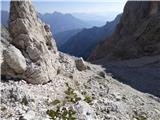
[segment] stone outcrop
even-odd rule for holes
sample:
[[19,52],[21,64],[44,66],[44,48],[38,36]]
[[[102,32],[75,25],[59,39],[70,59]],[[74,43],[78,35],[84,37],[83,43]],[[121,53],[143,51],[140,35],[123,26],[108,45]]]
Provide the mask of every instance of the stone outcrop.
[[84,61],[83,58],[80,58],[75,60],[76,68],[80,71],[86,70],[87,68],[87,66],[86,66]]
[[9,46],[8,47],[4,52],[4,58],[11,69],[12,69],[17,73],[21,73],[25,72],[27,66],[26,63],[25,59],[20,50],[11,45]]
[[124,11],[119,24],[117,26],[116,30],[112,36],[112,37],[98,44],[98,45],[95,49],[91,55],[89,59],[91,60],[95,60],[104,58],[107,60],[121,60],[125,59],[138,58],[144,56],[151,56],[160,54],[160,2],[158,1],[128,1],[125,6]]
[[[56,64],[56,60],[57,60],[59,55],[58,54],[57,48],[55,42],[49,29],[49,26],[41,22],[41,21],[37,16],[34,8],[30,0],[25,0],[27,1],[11,1],[10,4],[9,28],[9,33],[3,32],[5,33],[3,38],[5,39],[9,38],[8,43],[5,43],[4,48],[6,48],[6,50],[2,51],[4,54],[5,63],[9,68],[9,70],[13,70],[13,72],[20,75],[20,79],[24,79],[29,82],[35,84],[42,84],[52,80],[57,73],[58,64]],[[2,69],[2,73],[4,71],[8,71],[6,66]],[[4,73],[3,74],[4,76],[8,76],[8,74]],[[9,34],[6,37],[5,34]],[[9,76],[13,77],[13,74]],[[11,36],[11,38],[8,37]]]
[[[25,72],[27,68],[26,60],[25,59],[21,52],[21,51],[11,44],[10,43],[12,39],[9,37],[9,33],[7,31],[3,26],[1,29],[1,40],[0,44],[1,50],[0,49],[1,59],[1,75],[4,76],[9,79],[10,78],[16,78],[20,77],[19,74],[23,74],[23,72]],[[21,79],[23,78],[21,75]]]

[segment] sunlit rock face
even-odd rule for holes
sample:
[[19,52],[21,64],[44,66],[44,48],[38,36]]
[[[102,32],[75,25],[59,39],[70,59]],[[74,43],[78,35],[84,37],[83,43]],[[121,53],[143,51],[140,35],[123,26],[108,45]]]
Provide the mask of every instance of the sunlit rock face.
[[[7,30],[2,26],[1,27],[1,34],[0,51],[0,60],[1,70],[1,74],[2,80],[4,75],[5,77],[5,79],[18,78],[18,77],[22,79],[23,79],[22,74],[26,71],[27,67],[26,61],[25,58],[22,54],[20,50],[15,47],[14,45],[10,44],[12,40],[9,36],[9,34]],[[21,74],[21,78],[20,76]]]
[[136,58],[144,56],[151,56],[160,54],[160,2],[158,1],[138,1],[136,2],[134,1],[130,1],[126,3],[122,17],[120,22],[117,26],[116,30],[112,36],[112,37],[107,40],[104,41],[99,44],[98,45],[91,55],[89,59],[91,60],[95,60],[100,59],[105,57],[106,59],[111,60],[116,60],[127,59]]
[[[41,21],[37,16],[34,8],[32,5],[31,1],[26,0],[28,1],[11,1],[10,4],[9,28],[9,32],[11,37],[10,39],[11,39],[8,43],[10,47],[7,46],[6,54],[4,53],[6,57],[6,63],[8,63],[10,70],[13,69],[13,73],[14,72],[21,75],[27,81],[34,84],[40,84],[45,83],[53,79],[56,74],[57,64],[56,65],[56,60],[59,56],[55,42],[49,29],[49,26],[41,22]],[[4,39],[6,39],[5,36]]]

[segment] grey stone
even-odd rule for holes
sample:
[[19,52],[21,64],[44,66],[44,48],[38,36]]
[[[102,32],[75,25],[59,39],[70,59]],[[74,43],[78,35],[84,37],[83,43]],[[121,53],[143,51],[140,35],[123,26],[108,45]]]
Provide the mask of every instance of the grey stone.
[[37,17],[36,12],[30,0],[27,1],[11,1],[10,6],[9,27],[10,36],[12,37],[13,41],[12,40],[13,45],[17,47],[23,54],[27,62],[27,69],[24,74],[25,80],[31,83],[36,84],[41,84],[46,83],[51,80],[55,77],[58,66],[59,65],[54,63],[58,57],[57,48],[55,42],[49,29],[49,26],[42,23],[40,19]]
[[76,59],[75,62],[76,66],[79,71],[82,71],[87,69],[87,65],[86,67],[84,60],[83,62],[83,58],[78,58],[80,59]]
[[5,51],[4,54],[5,58],[4,58],[7,63],[11,69],[12,68],[16,73],[21,73],[25,72],[25,71],[27,68],[26,62],[24,57],[21,52],[21,51],[14,47],[15,46],[10,45]]

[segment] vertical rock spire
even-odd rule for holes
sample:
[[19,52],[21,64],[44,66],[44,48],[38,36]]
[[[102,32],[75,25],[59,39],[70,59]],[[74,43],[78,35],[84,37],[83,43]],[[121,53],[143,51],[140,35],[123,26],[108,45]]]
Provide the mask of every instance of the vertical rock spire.
[[42,23],[40,19],[37,17],[36,12],[30,0],[20,1],[21,0],[17,1],[11,1],[10,4],[9,28],[9,31],[12,38],[12,44],[16,46],[22,53],[26,60],[27,64],[27,69],[24,74],[25,77],[27,81],[32,83],[34,84],[45,83],[52,79],[56,73],[56,66],[55,62],[58,55],[57,48],[55,42],[49,29],[49,26]]

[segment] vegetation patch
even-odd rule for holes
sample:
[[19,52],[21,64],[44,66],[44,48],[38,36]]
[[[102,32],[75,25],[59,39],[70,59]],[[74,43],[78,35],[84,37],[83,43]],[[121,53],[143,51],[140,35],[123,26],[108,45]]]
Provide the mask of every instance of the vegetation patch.
[[60,104],[61,102],[61,101],[57,99],[53,101],[52,100],[51,104],[54,105]]
[[55,110],[47,110],[47,112],[46,113],[50,116],[52,120],[56,120],[57,118],[63,120],[76,120],[76,111],[75,111],[71,109],[66,109],[64,106],[61,110],[60,107],[56,107],[58,108],[54,111]]
[[147,114],[143,112],[144,113],[140,113],[134,112],[134,114],[133,118],[134,118],[138,120],[147,120]]
[[87,95],[86,94],[84,101],[90,104],[91,104],[92,100],[93,101],[92,97],[91,97]]
[[75,103],[81,100],[81,98],[76,95],[78,94],[74,93],[74,89],[69,86],[67,82],[66,85],[68,87],[66,91],[65,90],[65,94],[68,96],[65,97],[69,103],[70,102]]
[[52,105],[56,105],[57,106],[56,110],[47,110],[46,113],[50,116],[52,120],[56,120],[57,118],[61,120],[76,120],[76,111],[70,108],[67,108],[63,106],[67,103],[75,103],[79,101],[80,100],[82,99],[76,95],[78,94],[74,93],[74,89],[71,87],[70,87],[68,83],[66,83],[67,89],[65,92],[66,96],[65,98],[67,98],[61,102],[61,101],[57,99],[52,102]]

